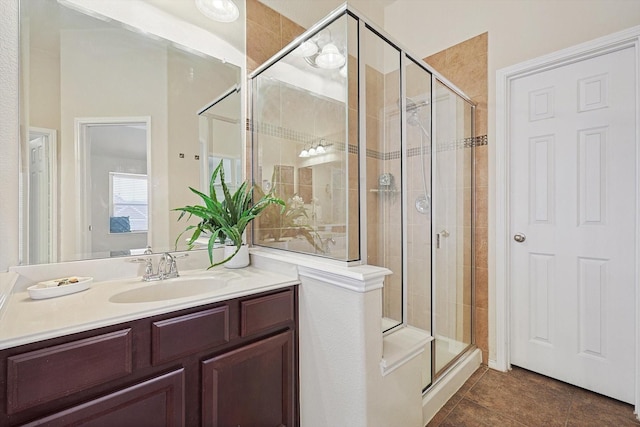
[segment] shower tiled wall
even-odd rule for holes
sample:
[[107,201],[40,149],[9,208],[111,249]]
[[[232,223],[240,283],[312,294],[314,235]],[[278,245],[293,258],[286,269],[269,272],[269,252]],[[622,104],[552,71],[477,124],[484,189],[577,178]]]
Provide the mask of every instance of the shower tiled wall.
[[[477,105],[476,113],[475,146],[475,192],[474,196],[475,206],[474,218],[475,222],[475,248],[475,317],[474,328],[476,343],[482,352],[484,364],[488,361],[488,267],[487,263],[488,247],[488,198],[487,131],[487,101],[488,97],[487,74],[487,59],[488,33],[484,33],[423,59],[432,66],[445,77],[471,97]],[[470,257],[464,257],[465,268],[470,269]],[[468,273],[463,275],[468,278]]]
[[247,73],[250,73],[298,36],[304,32],[306,29],[265,5],[257,0],[246,0],[246,14],[247,18],[246,27],[246,43],[247,65]]

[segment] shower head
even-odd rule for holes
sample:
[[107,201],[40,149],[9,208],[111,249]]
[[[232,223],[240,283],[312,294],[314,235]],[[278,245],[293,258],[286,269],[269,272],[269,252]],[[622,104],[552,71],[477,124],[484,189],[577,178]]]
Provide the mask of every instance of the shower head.
[[416,101],[413,99],[407,96],[406,101],[407,107],[407,111],[411,111],[418,110],[424,107],[429,105],[429,100],[424,100]]
[[407,123],[414,126],[418,125],[418,126],[422,127],[420,120],[418,116],[419,110],[424,107],[429,105],[429,100],[424,100],[416,102],[413,98],[407,97],[406,100]]

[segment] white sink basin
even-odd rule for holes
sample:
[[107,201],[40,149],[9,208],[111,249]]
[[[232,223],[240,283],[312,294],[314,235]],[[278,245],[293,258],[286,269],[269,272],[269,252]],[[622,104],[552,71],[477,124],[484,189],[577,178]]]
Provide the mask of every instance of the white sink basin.
[[139,303],[163,301],[195,296],[216,291],[225,287],[229,284],[227,280],[210,277],[202,277],[182,278],[170,279],[154,282],[150,282],[145,286],[121,292],[110,297],[109,301],[115,303]]

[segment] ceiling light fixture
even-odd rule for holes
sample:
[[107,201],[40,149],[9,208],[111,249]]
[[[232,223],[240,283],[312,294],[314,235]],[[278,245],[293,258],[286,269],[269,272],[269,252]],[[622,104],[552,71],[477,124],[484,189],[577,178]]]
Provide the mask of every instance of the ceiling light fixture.
[[237,20],[239,16],[239,10],[236,4],[231,0],[195,0],[195,4],[199,11],[209,18],[216,21],[229,23]]
[[305,148],[300,152],[299,157],[304,158],[306,158],[310,156],[310,155],[307,149]]

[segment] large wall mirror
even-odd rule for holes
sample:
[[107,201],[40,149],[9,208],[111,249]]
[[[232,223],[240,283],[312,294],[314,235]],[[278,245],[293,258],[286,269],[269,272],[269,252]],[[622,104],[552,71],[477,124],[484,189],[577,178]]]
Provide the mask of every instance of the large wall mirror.
[[[234,0],[240,10],[239,20],[231,23],[214,22],[200,13],[191,0],[20,0],[21,114],[20,264],[34,264],[133,255],[151,246],[154,252],[173,250],[176,237],[186,225],[171,209],[199,202],[187,187],[201,187],[208,182],[212,162],[225,159],[237,180],[242,178],[244,103],[243,89],[245,8],[243,0]],[[179,242],[178,249],[185,249],[185,242]]]

